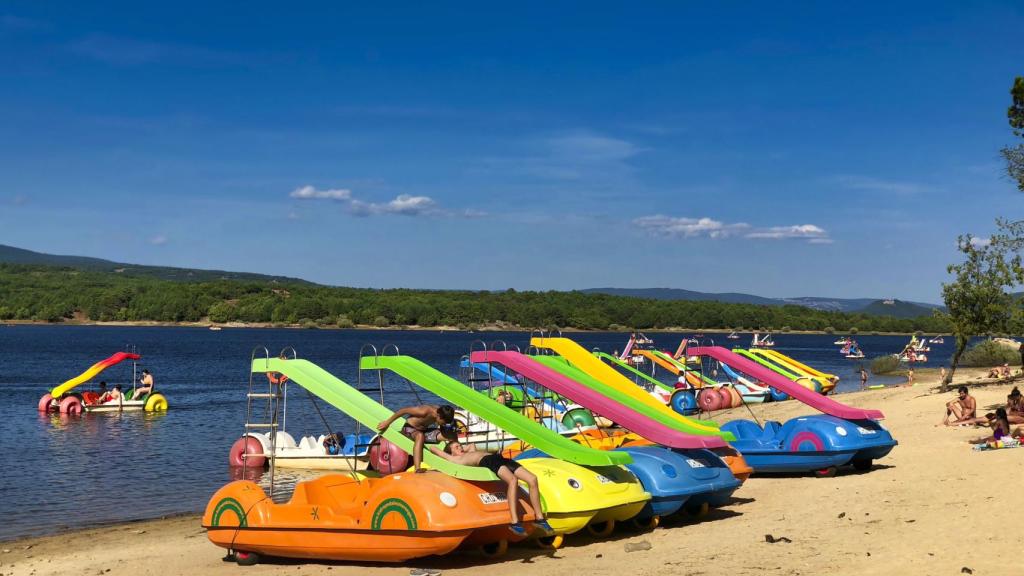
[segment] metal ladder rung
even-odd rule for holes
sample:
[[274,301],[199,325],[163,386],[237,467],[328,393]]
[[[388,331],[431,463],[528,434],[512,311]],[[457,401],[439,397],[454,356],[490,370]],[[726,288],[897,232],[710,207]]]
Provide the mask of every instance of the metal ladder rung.
[[357,388],[356,390],[360,392],[381,392],[381,388]]
[[278,393],[249,393],[246,397],[253,398],[279,398],[282,396]]
[[272,423],[268,424],[264,423],[245,423],[246,428],[278,428],[278,423]]

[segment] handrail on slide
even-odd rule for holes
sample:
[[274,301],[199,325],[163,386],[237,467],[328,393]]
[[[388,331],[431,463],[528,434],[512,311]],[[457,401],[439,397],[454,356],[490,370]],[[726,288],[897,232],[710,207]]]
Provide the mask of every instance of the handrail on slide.
[[[378,403],[310,361],[299,359],[261,358],[252,360],[251,371],[255,373],[277,372],[284,375],[313,394],[371,429],[375,430],[377,425],[391,416],[392,410]],[[497,480],[497,476],[485,468],[464,466],[452,463],[425,450],[423,459],[430,467],[460,479],[478,481]],[[380,435],[407,453],[412,454],[414,445],[412,440],[400,433],[404,421],[400,419],[394,422]]]
[[592,353],[596,357],[606,360],[618,366],[643,379],[648,383],[671,393],[675,390],[670,386],[638,370],[627,363],[613,355],[602,352],[595,349]]
[[782,375],[750,359],[730,351],[722,347],[709,346],[690,349],[690,353],[697,356],[708,356],[729,365],[733,368],[788,394],[801,402],[826,414],[850,420],[870,419],[875,420],[885,418],[880,410],[861,409],[845,405],[796,383]]
[[674,448],[713,448],[725,446],[725,442],[720,438],[688,434],[672,428],[633,409],[613,398],[587,387],[567,376],[529,357],[516,352],[485,351],[471,353],[471,362],[497,363],[517,372],[536,383],[566,397],[598,414],[609,419],[651,441]]
[[577,464],[595,466],[629,464],[633,459],[624,452],[600,451],[580,445],[537,423],[520,413],[505,406],[457,381],[415,358],[408,356],[392,355],[371,357],[367,356],[360,359],[360,370],[389,370],[442,398],[469,411],[553,457]]
[[695,421],[675,412],[616,370],[595,357],[588,351],[571,339],[559,337],[557,338],[531,338],[531,346],[550,349],[571,363],[578,369],[605,384],[628,395],[647,406],[651,410],[655,410],[692,428],[690,432],[695,434],[721,436],[725,434],[716,427]]

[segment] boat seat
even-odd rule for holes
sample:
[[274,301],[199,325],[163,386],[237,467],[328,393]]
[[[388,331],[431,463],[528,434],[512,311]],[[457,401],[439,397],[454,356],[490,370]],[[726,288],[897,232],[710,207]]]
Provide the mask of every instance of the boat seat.
[[299,444],[299,448],[308,450],[311,449],[316,449],[318,445],[319,445],[314,437],[310,436],[306,436],[301,440]]
[[277,448],[296,448],[296,443],[294,439],[288,432],[284,431],[278,431],[275,439]]
[[766,421],[764,424],[764,431],[761,437],[764,440],[775,440],[782,428],[781,422],[775,421]]

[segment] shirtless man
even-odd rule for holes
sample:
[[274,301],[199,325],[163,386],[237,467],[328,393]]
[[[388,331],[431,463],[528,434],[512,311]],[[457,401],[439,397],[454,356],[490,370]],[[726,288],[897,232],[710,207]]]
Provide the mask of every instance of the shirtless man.
[[419,473],[423,471],[421,467],[424,444],[428,442],[434,444],[439,443],[442,437],[450,441],[457,441],[457,435],[452,425],[454,421],[454,408],[449,405],[423,405],[403,408],[395,412],[386,420],[378,423],[377,430],[382,433],[397,419],[403,416],[407,416],[406,423],[402,426],[401,433],[415,442],[413,455],[415,472]]
[[[950,402],[946,404],[946,414],[942,424],[947,425],[955,425],[973,422],[977,417],[976,411],[977,405],[975,399],[969,395],[967,387],[962,386],[958,388],[958,399]],[[955,417],[954,421],[950,422],[950,415]]]
[[432,453],[451,462],[466,466],[478,466],[487,468],[496,474],[499,478],[507,483],[507,497],[511,518],[510,530],[518,536],[527,536],[526,530],[520,523],[516,498],[520,480],[527,484],[530,501],[535,513],[535,525],[549,536],[555,533],[545,519],[540,501],[540,494],[536,476],[524,468],[517,462],[497,454],[478,450],[472,444],[465,447],[457,442],[449,442],[443,451],[433,447],[429,448]]

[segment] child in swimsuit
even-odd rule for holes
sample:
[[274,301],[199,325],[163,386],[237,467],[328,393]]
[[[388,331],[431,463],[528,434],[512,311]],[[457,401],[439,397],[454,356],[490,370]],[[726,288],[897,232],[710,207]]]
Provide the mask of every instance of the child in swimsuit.
[[520,480],[527,484],[530,501],[535,513],[535,526],[549,536],[555,533],[545,519],[540,501],[540,494],[536,476],[515,461],[504,457],[499,454],[476,450],[472,444],[465,447],[457,442],[449,442],[443,451],[430,446],[430,451],[436,455],[456,464],[485,467],[507,483],[507,499],[509,504],[511,519],[510,531],[519,536],[527,536],[526,530],[520,523],[516,498]]

